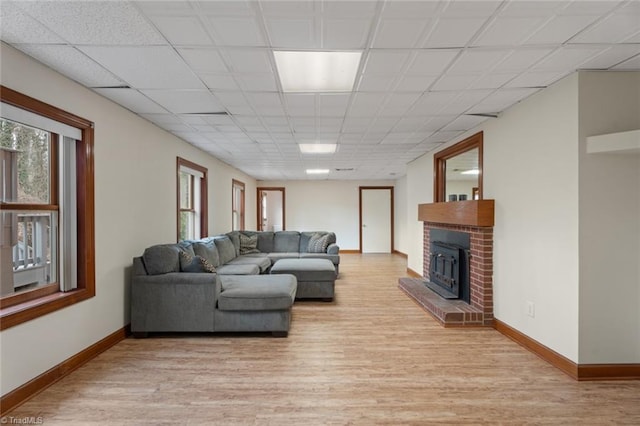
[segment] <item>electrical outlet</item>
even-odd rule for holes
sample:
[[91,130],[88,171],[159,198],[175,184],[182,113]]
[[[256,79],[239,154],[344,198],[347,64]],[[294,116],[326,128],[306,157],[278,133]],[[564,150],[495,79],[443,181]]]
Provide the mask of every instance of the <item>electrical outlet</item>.
[[535,305],[533,302],[529,301],[526,302],[527,311],[527,315],[532,318],[535,318]]

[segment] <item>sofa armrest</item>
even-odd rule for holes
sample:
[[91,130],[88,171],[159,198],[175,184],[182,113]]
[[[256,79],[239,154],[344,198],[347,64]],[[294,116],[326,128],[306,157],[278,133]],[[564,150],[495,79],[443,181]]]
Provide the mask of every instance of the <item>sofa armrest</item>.
[[337,244],[333,243],[327,247],[327,254],[339,254],[339,247]]

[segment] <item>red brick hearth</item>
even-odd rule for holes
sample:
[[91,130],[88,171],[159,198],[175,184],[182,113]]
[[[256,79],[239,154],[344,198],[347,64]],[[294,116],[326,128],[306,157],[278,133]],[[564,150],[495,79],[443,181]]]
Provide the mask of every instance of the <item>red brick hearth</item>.
[[420,220],[424,220],[423,265],[423,278],[429,277],[430,263],[430,235],[431,229],[442,229],[470,234],[470,304],[460,300],[444,299],[424,285],[424,279],[408,278],[401,278],[398,286],[430,313],[445,326],[493,326],[493,209],[492,207],[490,226],[486,222],[479,226],[472,224],[458,224],[431,222],[428,217],[420,213]]

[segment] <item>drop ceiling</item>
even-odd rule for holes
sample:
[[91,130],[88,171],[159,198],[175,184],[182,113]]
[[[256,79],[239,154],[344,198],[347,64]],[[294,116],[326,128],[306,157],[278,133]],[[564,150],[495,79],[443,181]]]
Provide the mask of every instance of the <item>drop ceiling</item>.
[[[132,2],[114,1],[1,1],[1,39],[70,78],[90,88],[206,152],[260,180],[327,179],[394,179],[405,174],[407,163],[450,140],[554,82],[579,69],[622,71],[640,70],[640,1],[151,1]],[[275,65],[273,50],[358,50],[363,52],[353,91],[342,93],[283,93]],[[326,155],[300,154],[298,143],[338,143],[336,153]],[[305,168],[330,168],[329,176],[308,177]]]

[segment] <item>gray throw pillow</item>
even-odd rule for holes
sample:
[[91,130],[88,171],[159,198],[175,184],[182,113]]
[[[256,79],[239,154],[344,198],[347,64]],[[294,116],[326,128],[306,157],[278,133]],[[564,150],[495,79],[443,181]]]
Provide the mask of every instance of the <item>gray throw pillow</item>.
[[146,249],[143,254],[143,259],[148,275],[156,275],[174,272],[179,272],[180,268],[179,255],[181,251],[180,247],[176,244],[165,244],[152,246]]
[[192,256],[184,252],[180,252],[180,270],[183,272],[210,273],[215,273],[216,269],[204,258],[200,256]]
[[308,253],[326,253],[327,249],[329,245],[329,235],[325,234],[315,233],[309,240]]
[[239,236],[240,247],[239,254],[242,255],[256,253],[261,253],[257,248],[258,238],[258,234],[251,235],[247,235],[240,233]]

